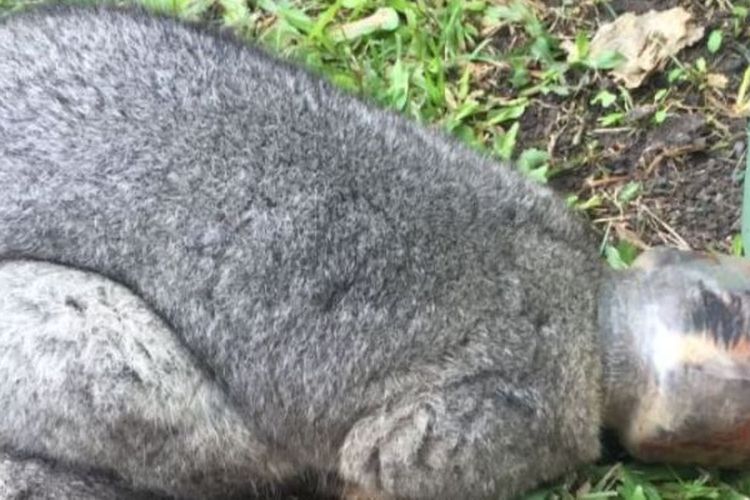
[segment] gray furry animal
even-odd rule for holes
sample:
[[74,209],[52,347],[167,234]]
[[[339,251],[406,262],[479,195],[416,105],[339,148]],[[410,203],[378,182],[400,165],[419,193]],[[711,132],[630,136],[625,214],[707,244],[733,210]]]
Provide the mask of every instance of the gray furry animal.
[[118,498],[121,491],[185,498],[266,497],[301,477],[316,479],[333,495],[342,483],[352,497],[431,499],[508,498],[598,457],[602,368],[596,301],[605,272],[584,226],[552,192],[433,131],[340,92],[318,77],[223,35],[134,10],[68,7],[36,9],[0,21],[0,402],[0,490],[30,498]]

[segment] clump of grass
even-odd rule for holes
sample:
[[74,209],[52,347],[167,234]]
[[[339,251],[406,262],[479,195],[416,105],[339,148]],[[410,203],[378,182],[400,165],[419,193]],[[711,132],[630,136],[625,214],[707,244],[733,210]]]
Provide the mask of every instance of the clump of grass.
[[546,500],[550,499],[571,500],[591,500],[612,499],[635,500],[747,500],[750,486],[749,479],[740,475],[706,471],[681,467],[672,467],[661,465],[648,465],[632,463],[614,463],[616,464],[592,466],[572,476],[563,484],[550,487],[525,496],[522,500]]

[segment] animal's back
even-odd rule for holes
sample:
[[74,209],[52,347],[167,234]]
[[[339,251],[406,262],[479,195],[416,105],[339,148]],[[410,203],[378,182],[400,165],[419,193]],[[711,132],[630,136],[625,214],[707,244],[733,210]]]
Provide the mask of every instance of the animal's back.
[[293,449],[301,463],[334,463],[338,448],[358,417],[410,397],[417,389],[488,379],[496,386],[523,388],[507,397],[550,400],[542,410],[552,415],[548,428],[534,430],[557,441],[560,449],[595,454],[598,410],[595,300],[599,275],[599,261],[582,225],[552,193],[435,133],[341,93],[313,75],[235,42],[162,18],[108,9],[52,9],[21,15],[0,25],[0,256],[41,258],[101,272],[133,288],[172,324],[192,352],[223,382],[259,436],[283,449]]

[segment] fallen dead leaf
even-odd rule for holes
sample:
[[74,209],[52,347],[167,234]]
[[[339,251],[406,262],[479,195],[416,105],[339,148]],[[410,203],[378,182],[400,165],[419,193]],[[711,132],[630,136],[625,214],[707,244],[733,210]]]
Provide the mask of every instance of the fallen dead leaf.
[[640,15],[625,13],[610,23],[605,24],[600,27],[590,44],[590,56],[594,59],[607,53],[616,52],[624,56],[625,61],[610,72],[614,77],[622,81],[627,88],[637,88],[656,69],[660,68],[669,57],[675,54],[685,47],[692,45],[703,37],[704,28],[695,24],[692,15],[680,6],[664,11],[650,11]]
[[728,82],[728,78],[724,74],[718,73],[710,73],[706,75],[707,81],[707,85],[712,88],[720,90],[726,89]]

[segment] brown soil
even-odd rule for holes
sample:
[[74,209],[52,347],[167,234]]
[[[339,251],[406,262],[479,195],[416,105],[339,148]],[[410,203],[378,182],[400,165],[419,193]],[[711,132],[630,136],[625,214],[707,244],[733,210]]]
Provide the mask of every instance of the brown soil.
[[[724,90],[691,83],[669,84],[666,76],[672,65],[650,77],[640,89],[630,90],[634,105],[625,123],[617,127],[602,127],[597,121],[603,110],[589,103],[601,88],[617,93],[617,85],[603,73],[594,84],[586,85],[569,97],[545,96],[537,99],[521,120],[521,148],[534,147],[551,151],[553,164],[561,172],[551,180],[552,187],[566,194],[573,193],[584,199],[597,193],[606,201],[591,213],[594,224],[602,233],[628,240],[641,248],[662,244],[729,251],[732,237],[740,231],[741,193],[746,151],[745,120],[731,117],[727,112],[737,91],[743,72],[750,61],[750,49],[732,35],[731,16],[716,9],[706,9],[703,1],[676,1],[614,0],[607,7],[602,4],[581,9],[591,33],[601,24],[626,11],[639,13],[681,5],[692,12],[705,28],[706,36],[716,27],[724,31],[723,48],[716,54],[707,53],[705,38],[677,56],[684,65],[693,64],[700,56],[707,60],[709,73],[721,73],[729,79]],[[665,87],[671,89],[669,117],[660,125],[652,125],[654,94]],[[625,205],[616,201],[622,187],[633,181],[641,183],[641,193],[635,201]]]

